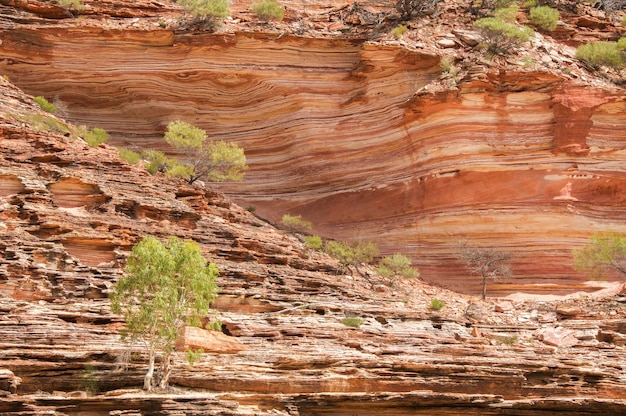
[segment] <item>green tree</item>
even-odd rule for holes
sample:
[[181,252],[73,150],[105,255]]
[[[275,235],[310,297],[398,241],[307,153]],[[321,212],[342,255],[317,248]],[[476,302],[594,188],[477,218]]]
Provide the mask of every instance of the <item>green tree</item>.
[[367,263],[372,262],[374,258],[378,255],[378,248],[376,244],[372,242],[357,242],[350,244],[332,240],[328,240],[324,246],[324,252],[337,259],[343,265],[347,267],[354,266],[360,274],[360,272],[357,266],[362,263]]
[[487,286],[488,280],[496,280],[499,278],[506,278],[511,276],[512,272],[508,262],[511,257],[510,252],[504,251],[499,251],[494,249],[467,245],[465,242],[460,245],[459,258],[465,261],[467,268],[471,273],[480,275],[482,279],[482,299],[486,300]]
[[412,267],[410,259],[402,254],[397,253],[390,256],[386,256],[380,261],[379,266],[376,270],[379,275],[386,278],[392,278],[397,276],[405,278],[414,278],[419,276],[419,272],[416,268]]
[[244,151],[235,144],[222,141],[209,141],[205,131],[183,121],[173,121],[168,124],[164,138],[167,143],[184,154],[188,162],[172,166],[170,174],[187,179],[190,184],[202,178],[212,182],[233,181],[242,180],[247,167]]
[[160,385],[161,389],[167,387],[171,369],[171,360],[178,334],[185,325],[199,323],[199,318],[207,314],[210,304],[216,297],[219,289],[214,281],[219,273],[215,264],[209,263],[204,259],[197,243],[172,237],[164,243],[152,236],[147,236],[134,246],[126,263],[125,274],[114,287],[110,296],[112,311],[123,316],[126,325],[121,334],[124,339],[133,342],[141,341],[145,344],[149,357],[148,370],[144,378],[144,390],[152,390],[156,355],[162,353]]
[[613,270],[618,272],[621,276],[626,276],[626,235],[617,233],[608,232],[606,233],[595,233],[592,237],[590,242],[581,248],[574,250],[575,269],[585,272],[594,277],[598,277],[602,272]]
[[284,8],[279,4],[277,0],[261,0],[252,4],[252,9],[255,14],[261,19],[267,21],[274,19],[275,20],[282,20],[284,15]]

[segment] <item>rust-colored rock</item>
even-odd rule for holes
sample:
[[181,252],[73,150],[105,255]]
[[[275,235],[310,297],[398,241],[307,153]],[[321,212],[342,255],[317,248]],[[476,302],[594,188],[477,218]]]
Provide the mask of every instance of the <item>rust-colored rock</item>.
[[211,331],[196,327],[190,326],[186,326],[176,342],[176,347],[177,351],[196,350],[202,349],[205,353],[228,354],[232,354],[244,351],[248,348],[235,338],[227,336],[221,332]]

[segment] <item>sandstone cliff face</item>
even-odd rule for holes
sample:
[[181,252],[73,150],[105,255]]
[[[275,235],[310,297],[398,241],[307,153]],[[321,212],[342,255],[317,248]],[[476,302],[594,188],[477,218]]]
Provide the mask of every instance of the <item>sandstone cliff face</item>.
[[[234,141],[245,149],[251,168],[244,182],[220,187],[243,206],[254,205],[260,215],[276,222],[285,213],[301,214],[315,224],[315,232],[331,238],[375,240],[385,254],[401,252],[413,257],[425,279],[471,293],[479,289],[455,257],[459,240],[512,250],[516,279],[494,287],[498,295],[516,291],[562,293],[580,289],[585,277],[573,271],[570,251],[596,230],[626,231],[622,207],[625,196],[624,156],[626,104],[621,90],[582,85],[590,79],[576,67],[572,48],[547,39],[528,50],[538,62],[525,69],[475,63],[476,53],[459,38],[453,53],[461,70],[456,79],[444,81],[451,91],[433,92],[432,86],[441,84],[440,56],[452,53],[421,42],[419,37],[436,23],[454,29],[445,19],[417,23],[413,37],[402,42],[366,41],[371,33],[351,24],[348,3],[333,6],[289,4],[286,24],[259,30],[242,24],[251,20],[247,5],[235,1],[232,21],[217,33],[176,31],[175,6],[152,12],[141,3],[129,7],[145,20],[92,20],[90,16],[111,15],[124,4],[90,4],[81,20],[61,19],[45,25],[21,8],[4,8],[0,71],[29,93],[49,97],[59,106],[64,116],[78,124],[102,127],[111,133],[113,144],[164,148],[161,138],[166,124],[173,119],[186,119],[207,130],[212,137]],[[560,34],[570,45],[594,34],[571,16],[562,17],[571,35]],[[305,14],[313,23],[303,29],[294,16]],[[364,10],[390,10],[374,2],[364,2]],[[50,18],[40,7],[29,6],[30,10]],[[554,69],[568,67],[571,75]]]
[[[92,149],[81,140],[35,129],[20,116],[38,111],[30,99],[4,80],[0,80],[4,100],[0,105],[0,234],[0,296],[0,382],[21,380],[16,394],[0,397],[1,414],[132,414],[309,415],[329,413],[339,415],[368,414],[513,414],[543,412],[566,414],[613,414],[625,411],[623,369],[626,308],[615,292],[596,298],[577,297],[556,303],[528,300],[487,304],[415,281],[389,283],[373,277],[374,287],[358,275],[346,275],[331,259],[306,249],[296,237],[277,230],[214,191],[153,175],[119,160],[115,149],[107,145]],[[225,329],[212,348],[192,367],[178,356],[172,378],[173,390],[148,396],[138,390],[147,360],[140,346],[127,347],[119,340],[120,319],[110,313],[107,297],[131,246],[144,234],[192,238],[200,243],[206,256],[219,264],[221,293],[215,307]],[[341,320],[348,315],[364,320],[359,328],[346,327]],[[431,298],[445,299],[447,306],[437,313],[429,308]],[[130,352],[128,363],[119,359]]]

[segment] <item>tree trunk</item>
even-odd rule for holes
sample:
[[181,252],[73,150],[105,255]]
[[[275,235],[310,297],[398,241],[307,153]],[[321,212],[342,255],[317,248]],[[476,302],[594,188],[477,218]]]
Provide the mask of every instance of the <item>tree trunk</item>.
[[145,376],[144,377],[144,384],[143,388],[147,391],[151,391],[152,389],[152,381],[154,372],[155,362],[155,352],[153,348],[149,348],[149,365],[148,370]]
[[162,375],[159,386],[162,390],[163,389],[167,388],[170,375],[171,375],[171,362],[172,352],[169,352],[164,355],[162,365]]
[[483,282],[482,295],[482,300],[484,300],[486,299],[487,287],[487,278],[485,274],[483,272],[482,278]]

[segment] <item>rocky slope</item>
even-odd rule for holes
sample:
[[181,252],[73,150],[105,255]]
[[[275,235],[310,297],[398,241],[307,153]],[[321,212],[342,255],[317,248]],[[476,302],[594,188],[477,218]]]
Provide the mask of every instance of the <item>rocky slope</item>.
[[[0,386],[0,414],[118,415],[123,414],[313,415],[394,414],[564,414],[618,414],[625,410],[623,374],[626,307],[614,291],[592,297],[581,295],[553,302],[534,300],[482,302],[413,280],[390,283],[374,277],[374,288],[360,275],[345,275],[333,260],[306,249],[296,237],[277,230],[215,192],[146,173],[143,169],[119,161],[115,148],[105,145],[92,149],[80,139],[33,129],[32,125],[15,116],[39,112],[30,99],[3,79],[0,83],[4,98],[0,128],[0,177],[2,252],[0,263]],[[123,322],[109,312],[107,295],[131,246],[144,234],[192,238],[200,243],[207,257],[219,264],[221,293],[214,307],[223,323],[222,336],[189,335],[190,340],[204,346],[208,352],[192,367],[181,356],[177,357],[170,391],[147,395],[138,390],[146,364],[141,346],[125,346],[117,336]],[[346,327],[341,321],[348,316],[364,320],[359,328]],[[438,313],[429,308],[432,297],[448,302]]]
[[[585,71],[574,57],[574,47],[590,39],[617,39],[625,28],[602,19],[602,13],[583,6],[575,13],[561,12],[561,24],[553,34],[540,34],[509,58],[489,61],[477,46],[465,2],[442,3],[438,15],[414,19],[400,42],[388,33],[394,25],[392,2],[287,2],[287,15],[283,23],[258,24],[247,2],[234,1],[230,18],[216,33],[190,30],[180,25],[180,9],[170,3],[140,2],[85,2],[86,8],[77,19],[51,2],[2,1],[0,71],[30,94],[46,96],[57,104],[63,116],[78,124],[102,127],[111,133],[114,145],[163,147],[161,136],[168,121],[182,118],[206,129],[212,137],[234,141],[245,149],[251,168],[244,182],[220,187],[243,206],[254,206],[259,215],[277,222],[284,213],[301,214],[315,224],[315,233],[343,240],[374,240],[385,254],[401,252],[413,257],[425,279],[473,294],[479,289],[455,257],[460,239],[513,251],[515,279],[493,287],[498,295],[514,292],[565,293],[581,289],[586,278],[572,270],[571,250],[597,230],[626,231],[622,207],[625,193],[624,154],[626,107],[622,89]],[[451,62],[452,69],[442,74],[441,59]]]

